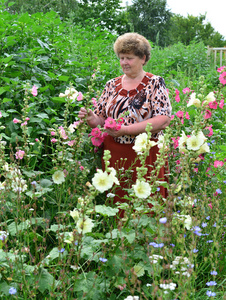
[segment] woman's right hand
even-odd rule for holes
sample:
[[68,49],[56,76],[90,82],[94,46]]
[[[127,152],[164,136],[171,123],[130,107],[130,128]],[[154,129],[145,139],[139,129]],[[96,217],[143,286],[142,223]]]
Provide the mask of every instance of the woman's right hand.
[[95,114],[94,113],[91,109],[88,110],[83,107],[79,110],[78,117],[82,120],[86,118],[88,124],[91,128],[98,127],[96,126],[100,125],[102,126],[104,122],[102,119],[102,118],[99,117]]
[[[82,119],[84,119],[87,115],[88,117],[89,112],[83,107],[82,107],[79,112],[78,115],[79,118]],[[91,109],[90,111],[92,112]]]

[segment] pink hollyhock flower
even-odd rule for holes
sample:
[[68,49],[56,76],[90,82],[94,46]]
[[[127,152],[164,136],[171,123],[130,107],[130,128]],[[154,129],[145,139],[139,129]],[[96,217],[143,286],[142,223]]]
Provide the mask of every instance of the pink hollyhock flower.
[[85,167],[81,166],[79,167],[81,171],[85,169],[83,168]]
[[61,138],[66,139],[69,137],[67,136],[65,131],[63,127],[61,125],[59,128],[59,131]]
[[175,116],[173,115],[171,115],[171,120],[173,120]]
[[33,96],[37,96],[38,93],[37,88],[37,87],[38,86],[34,85],[31,90],[31,92]]
[[198,173],[198,168],[194,168],[194,172]]
[[204,117],[204,119],[208,119],[211,118],[212,114],[211,111],[207,110],[206,111]]
[[104,140],[104,138],[102,137],[92,137],[91,140],[92,144],[97,147],[100,147]]
[[24,120],[29,121],[31,119],[28,117]]
[[27,121],[25,121],[25,122],[20,125],[22,126],[26,126],[27,125]]
[[224,71],[219,77],[219,81],[224,85],[226,84],[226,72]]
[[171,139],[173,140],[174,144],[174,149],[176,149],[179,145],[179,137],[176,138],[172,137]]
[[101,137],[101,130],[97,127],[95,128],[93,128],[91,132],[91,135],[94,137]]
[[212,126],[214,125],[211,124],[211,125],[204,128],[209,130],[209,134],[207,136],[209,137],[213,135],[213,131]]
[[83,95],[80,91],[78,94],[77,100],[79,101],[83,100]]
[[97,104],[96,98],[92,98],[91,100],[94,106],[98,105]]
[[21,121],[15,118],[13,119],[13,123],[17,124],[15,123],[21,123]]
[[34,140],[37,142],[39,142],[39,139],[37,138]]
[[104,128],[107,129],[115,129],[116,125],[117,124],[115,120],[109,117],[105,120]]
[[189,120],[190,118],[188,111],[187,113],[186,111],[185,118]]
[[181,91],[185,94],[190,92],[191,91],[190,88],[187,87],[185,88]]
[[175,89],[176,97],[175,95],[175,100],[176,102],[180,102],[180,100],[179,93],[180,93],[178,89]]
[[0,119],[2,117],[2,113],[0,111]]
[[75,140],[72,140],[68,142],[69,147],[70,146],[73,146],[75,144]]
[[226,70],[226,66],[223,66],[219,68],[218,67],[217,72],[222,73],[220,72],[224,71],[225,68]]
[[224,106],[224,99],[221,99],[219,106],[222,110]]
[[25,155],[25,151],[21,150],[19,150],[15,153],[16,159],[23,159],[24,155]]
[[215,101],[209,102],[209,107],[212,109],[217,109],[218,104],[216,100]]
[[52,139],[51,140],[52,143],[56,143],[57,141],[58,140],[54,138]]
[[211,209],[213,208],[212,205],[211,201],[208,205]]
[[51,131],[51,135],[54,136],[57,134],[53,131]]
[[177,160],[176,163],[177,165],[180,164],[180,160]]
[[182,111],[178,111],[177,113],[176,111],[176,116],[179,118],[183,118],[184,112]]
[[225,164],[223,163],[225,162],[216,160],[215,162],[214,160],[214,167],[216,168],[221,167]]

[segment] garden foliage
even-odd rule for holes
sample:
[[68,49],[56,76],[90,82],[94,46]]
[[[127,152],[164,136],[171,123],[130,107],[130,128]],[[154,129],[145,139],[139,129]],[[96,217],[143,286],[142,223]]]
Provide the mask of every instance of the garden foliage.
[[[112,197],[121,177],[130,178],[130,172],[124,172],[123,161],[118,163],[118,168],[108,168],[110,153],[103,153],[106,169],[103,173],[100,165],[101,147],[93,146],[91,130],[85,123],[78,122],[77,114],[81,106],[92,109],[107,80],[120,74],[120,69],[112,48],[115,36],[88,22],[86,28],[73,25],[71,21],[63,23],[55,12],[11,15],[3,6],[0,10],[0,94],[1,98],[0,115],[0,170],[0,299],[12,297],[19,299],[127,299],[207,299],[211,297],[225,300],[225,195],[226,173],[225,95],[226,71],[223,67],[217,71],[207,59],[204,45],[200,43],[187,46],[177,44],[170,48],[161,49],[153,45],[152,58],[146,68],[149,72],[164,76],[167,84],[173,108],[171,125],[165,130],[164,138],[158,141],[160,152],[152,176],[147,182],[144,178],[145,172],[143,164],[150,142],[150,129],[136,140],[135,149],[138,153],[137,159],[141,161],[137,181],[128,185],[128,203],[112,205]],[[165,163],[167,158],[169,162],[168,181],[157,181],[158,171]],[[168,188],[169,196],[164,200],[159,192],[161,184]],[[122,220],[118,218],[119,209],[125,209],[125,216]],[[148,208],[148,202],[153,205],[152,216]]]

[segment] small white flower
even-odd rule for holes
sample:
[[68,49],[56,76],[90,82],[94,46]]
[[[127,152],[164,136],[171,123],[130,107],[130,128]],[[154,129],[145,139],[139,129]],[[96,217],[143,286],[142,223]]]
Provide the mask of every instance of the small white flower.
[[151,193],[151,189],[150,185],[146,182],[145,181],[141,181],[137,179],[135,185],[132,185],[133,188],[136,196],[139,198],[147,198]]
[[80,218],[77,222],[77,227],[78,233],[82,233],[84,234],[90,232],[92,232],[92,228],[94,227],[94,223],[93,223],[92,219],[91,219],[87,217],[83,217],[85,218]]
[[126,296],[128,297],[123,300],[139,300],[139,296]]
[[114,182],[113,177],[108,175],[109,174],[105,171],[104,173],[103,171],[98,169],[97,172],[92,179],[92,183],[93,185],[98,191],[102,192],[106,191],[112,187]]
[[70,124],[68,128],[68,130],[71,134],[72,133],[75,131],[74,126],[74,124]]
[[55,172],[54,173],[52,176],[53,182],[57,184],[60,184],[64,182],[65,180],[65,176],[63,171],[59,170]]
[[201,103],[199,99],[197,98],[196,97],[196,93],[192,93],[190,96],[189,103],[188,101],[187,107],[194,105],[194,106],[199,107],[201,106]]

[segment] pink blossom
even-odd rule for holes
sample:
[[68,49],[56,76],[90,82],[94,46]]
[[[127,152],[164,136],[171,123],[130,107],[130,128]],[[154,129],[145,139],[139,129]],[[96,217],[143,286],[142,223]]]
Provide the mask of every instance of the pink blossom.
[[211,209],[213,208],[212,205],[211,201],[208,205]]
[[81,166],[79,167],[81,171],[85,169],[83,168],[85,167]]
[[176,116],[179,118],[183,118],[184,112],[182,111],[178,111],[177,113],[176,111]]
[[37,138],[34,140],[37,142],[39,142],[39,139]]
[[54,136],[57,134],[53,131],[51,131],[51,135]]
[[212,114],[211,111],[207,110],[206,111],[204,117],[204,119],[208,119],[211,118]]
[[172,137],[171,139],[173,140],[174,144],[174,149],[176,149],[179,145],[179,137],[176,138]]
[[31,92],[33,96],[37,96],[38,93],[37,88],[37,87],[38,86],[34,85],[31,90]]
[[69,147],[70,146],[73,146],[75,144],[75,140],[72,140],[68,142]]
[[219,77],[219,81],[224,85],[226,84],[226,72],[224,71]]
[[176,164],[179,165],[180,164],[180,160],[176,160]]
[[67,136],[65,131],[63,127],[61,125],[59,128],[59,131],[61,138],[66,139],[69,137]]
[[80,91],[78,94],[77,100],[79,101],[83,100],[83,95]]
[[216,168],[221,167],[225,164],[223,163],[225,162],[216,160],[215,162],[214,160],[214,167]]
[[176,97],[175,95],[175,100],[176,102],[180,102],[179,92],[180,94],[179,90],[175,89]]
[[217,109],[218,104],[216,100],[215,101],[209,102],[209,107],[212,109]]
[[198,173],[198,168],[194,168],[194,172]]
[[185,88],[181,91],[185,94],[190,92],[191,91],[190,88],[187,87]]
[[220,72],[224,71],[225,68],[226,70],[226,66],[223,66],[219,68],[218,67],[217,72],[222,73]]
[[101,135],[101,130],[97,127],[95,128],[93,128],[91,132],[91,135],[94,137],[100,137]]
[[219,106],[222,110],[224,106],[224,99],[221,99]]
[[2,113],[0,111],[0,119],[2,117]]
[[213,131],[212,126],[214,125],[211,124],[211,125],[204,128],[209,130],[209,134],[207,136],[209,137],[213,135]]
[[188,111],[187,113],[186,111],[185,118],[189,120],[190,118]]
[[210,171],[211,169],[209,166],[206,171],[206,173]]
[[96,98],[92,98],[91,100],[94,106],[98,105],[97,104]]
[[171,115],[171,120],[173,120],[175,116],[173,115]]
[[20,125],[22,126],[26,126],[27,125],[27,121],[25,121],[25,122]]
[[94,78],[95,77],[95,73],[93,73],[91,77]]
[[105,120],[104,128],[107,129],[114,129],[116,126],[116,121],[113,119],[109,117]]
[[123,286],[119,285],[116,287],[119,288],[121,291],[126,288],[126,284],[121,285]]
[[93,145],[97,147],[100,147],[104,140],[104,138],[102,137],[92,137],[91,140]]
[[21,121],[15,118],[13,119],[13,123],[17,124],[15,123],[21,123]]
[[75,130],[80,123],[80,121],[75,121],[73,124],[73,128],[74,126]]
[[31,119],[28,117],[24,120],[29,121]]
[[15,153],[16,159],[23,159],[24,155],[25,155],[25,151],[21,150],[19,150]]
[[51,140],[52,143],[56,143],[57,141],[58,140],[54,138],[52,139]]

